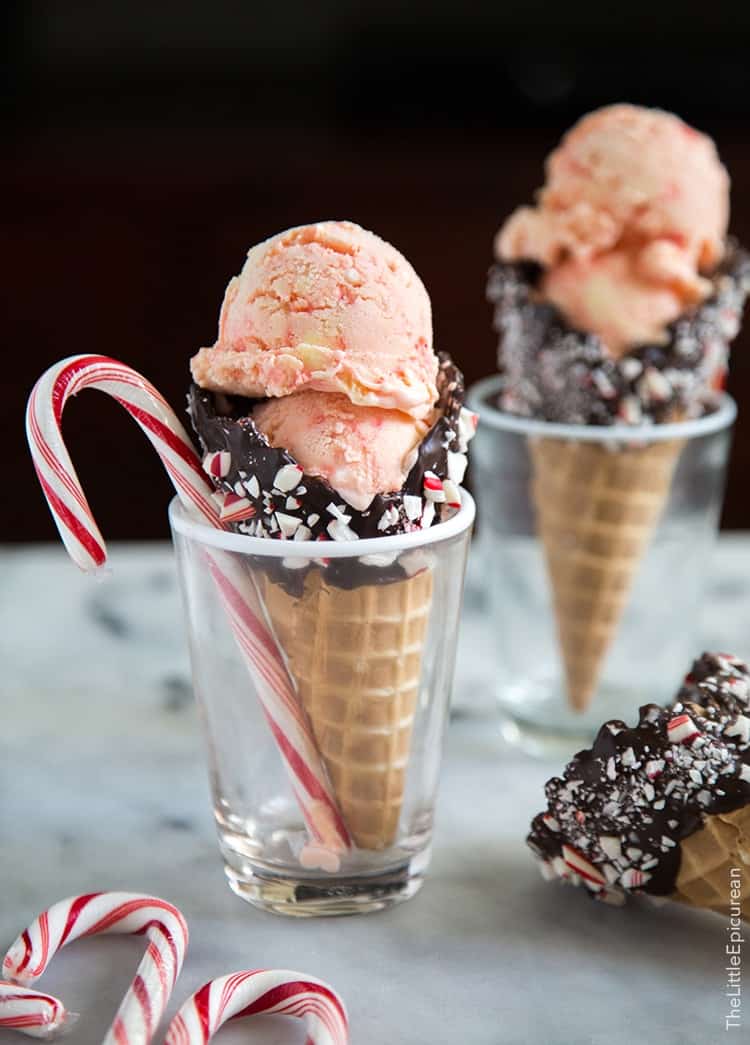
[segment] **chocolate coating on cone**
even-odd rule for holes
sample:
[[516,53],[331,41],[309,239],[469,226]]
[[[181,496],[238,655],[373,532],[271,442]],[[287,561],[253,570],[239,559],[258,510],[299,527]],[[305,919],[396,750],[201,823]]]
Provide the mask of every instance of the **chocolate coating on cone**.
[[499,334],[498,365],[504,381],[496,406],[508,413],[562,423],[595,425],[655,423],[663,423],[675,415],[694,418],[706,413],[726,369],[729,345],[738,332],[742,309],[750,287],[750,255],[730,241],[723,261],[712,277],[715,292],[706,301],[668,326],[665,344],[640,346],[613,360],[598,336],[572,328],[556,307],[534,297],[541,268],[533,263],[497,263],[490,269],[487,294],[494,307],[494,325]]
[[702,828],[707,816],[740,810],[750,803],[750,670],[741,660],[724,654],[704,654],[694,665],[674,703],[666,707],[643,705],[635,728],[617,720],[603,724],[591,748],[577,753],[560,777],[552,778],[545,787],[549,809],[535,818],[527,840],[549,878],[558,876],[586,886],[599,898],[620,902],[626,892],[637,889],[659,896],[673,893],[680,869],[680,843]]
[[[252,516],[230,525],[236,532],[248,535],[280,538],[284,534],[279,525],[279,517],[304,528],[305,539],[324,542],[333,539],[373,538],[408,532],[429,526],[456,510],[447,503],[431,501],[428,488],[430,473],[442,482],[455,477],[456,487],[462,478],[468,439],[474,431],[467,432],[467,412],[463,410],[464,377],[445,352],[439,354],[437,418],[418,447],[416,459],[401,490],[378,494],[364,512],[353,509],[325,479],[304,473],[288,450],[272,447],[251,416],[256,400],[214,393],[193,384],[188,393],[188,412],[204,453],[227,453],[228,463],[221,476],[211,475],[218,491],[245,498],[252,507]],[[398,561],[388,566],[332,559],[324,566],[327,583],[345,588],[400,579],[407,575]],[[297,594],[301,593],[306,570],[285,566],[278,560],[275,579]],[[300,472],[291,486],[279,479],[289,467]],[[325,556],[325,548],[321,546],[321,561]]]

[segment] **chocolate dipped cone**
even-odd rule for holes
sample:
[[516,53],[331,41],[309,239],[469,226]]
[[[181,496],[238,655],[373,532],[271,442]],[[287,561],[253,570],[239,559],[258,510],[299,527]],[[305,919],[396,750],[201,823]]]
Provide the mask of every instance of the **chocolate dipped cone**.
[[308,572],[301,593],[293,594],[274,581],[266,579],[264,595],[267,611],[296,683],[345,820],[358,847],[381,850],[394,842],[402,807],[414,716],[418,698],[423,650],[432,598],[432,573],[428,570],[390,583],[362,585],[349,590],[327,584],[318,570]]
[[750,920],[750,804],[735,811],[706,817],[701,829],[688,837],[681,843],[681,865],[672,899],[693,906],[729,915],[733,909],[739,907],[745,920]]
[[616,634],[635,575],[667,501],[675,466],[684,442],[671,439],[646,446],[611,449],[601,444],[540,437],[529,441],[533,466],[532,493],[537,513],[538,532],[543,546],[552,595],[569,702],[575,710],[584,711],[594,696],[608,650]]

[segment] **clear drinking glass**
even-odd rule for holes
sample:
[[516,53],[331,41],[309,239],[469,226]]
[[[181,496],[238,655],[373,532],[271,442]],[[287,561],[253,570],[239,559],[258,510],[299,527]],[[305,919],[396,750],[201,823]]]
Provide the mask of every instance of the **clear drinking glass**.
[[572,426],[514,417],[495,408],[500,378],[483,379],[469,390],[468,405],[481,416],[472,451],[472,478],[480,518],[473,554],[480,558],[490,613],[497,695],[505,738],[535,754],[566,753],[589,743],[602,721],[616,717],[632,722],[640,704],[671,699],[698,651],[696,639],[711,551],[717,531],[736,404],[723,395],[716,411],[698,420],[654,426]]
[[195,691],[206,739],[216,822],[226,873],[233,891],[259,907],[292,915],[342,914],[380,909],[411,897],[420,887],[429,861],[435,799],[452,681],[465,564],[474,515],[473,499],[463,492],[461,509],[450,519],[425,530],[371,540],[313,542],[269,540],[225,533],[193,521],[175,499],[170,515],[187,620]]

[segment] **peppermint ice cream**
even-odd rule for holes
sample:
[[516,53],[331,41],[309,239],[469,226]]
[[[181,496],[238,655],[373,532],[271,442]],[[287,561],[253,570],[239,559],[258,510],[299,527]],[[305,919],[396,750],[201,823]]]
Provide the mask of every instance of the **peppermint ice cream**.
[[475,418],[463,406],[463,377],[446,355],[433,352],[430,300],[413,268],[389,243],[349,222],[325,222],[286,231],[251,249],[241,275],[230,282],[222,306],[218,341],[213,348],[201,349],[191,362],[195,382],[189,395],[191,416],[206,455],[206,467],[224,498],[224,518],[243,534],[298,539],[346,539],[393,534],[431,525],[456,510]]
[[345,394],[354,404],[399,410],[420,419],[430,414],[436,398],[437,359],[433,351],[430,298],[413,268],[397,250],[380,238],[352,223],[328,221],[288,230],[250,249],[241,274],[230,281],[222,304],[218,339],[213,347],[202,349],[191,362],[194,379],[203,388],[250,397],[279,397],[305,389]]
[[379,492],[400,490],[417,458],[417,448],[426,434],[428,425],[398,411],[356,406],[345,395],[316,392],[301,392],[287,397],[266,400],[253,409],[253,420],[272,447],[287,449],[307,474],[324,478],[351,506],[361,511],[366,510]]
[[500,336],[499,362],[505,381],[500,406],[510,412],[575,423],[631,423],[702,414],[713,393],[724,384],[729,343],[737,333],[741,309],[750,283],[748,259],[727,236],[730,181],[711,140],[670,113],[617,104],[597,111],[579,121],[547,160],[547,180],[535,207],[519,207],[500,229],[495,244],[497,263],[490,273],[489,294]]
[[547,181],[534,208],[522,207],[509,218],[498,235],[497,250],[502,260],[534,260],[545,267],[539,294],[557,306],[573,326],[600,335],[611,353],[620,356],[629,346],[667,339],[666,327],[688,307],[708,297],[713,287],[704,274],[710,274],[724,255],[728,218],[729,179],[712,141],[670,113],[618,104],[595,112],[580,120],[546,161]]

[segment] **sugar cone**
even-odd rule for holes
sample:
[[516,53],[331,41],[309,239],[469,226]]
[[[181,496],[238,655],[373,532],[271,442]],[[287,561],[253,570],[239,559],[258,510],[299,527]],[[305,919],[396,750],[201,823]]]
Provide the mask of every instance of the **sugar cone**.
[[[672,899],[697,907],[711,910],[728,915],[732,914],[735,904],[741,908],[741,917],[750,922],[750,804],[734,812],[708,816],[702,828],[683,841],[681,847],[681,863]],[[732,888],[739,892],[740,899],[730,896],[730,883],[737,883]]]
[[540,437],[529,441],[533,467],[532,490],[551,588],[569,701],[574,709],[584,711],[594,694],[607,652],[616,633],[636,571],[666,503],[676,462],[683,445],[683,440],[662,441],[643,447],[609,448],[601,444]]
[[344,590],[326,584],[320,571],[308,572],[301,597],[292,596],[276,583],[266,580],[264,593],[267,611],[296,683],[345,820],[355,842],[360,848],[383,849],[394,842],[401,812],[414,716],[418,697],[422,655],[432,596],[432,573],[428,570],[396,582]]

